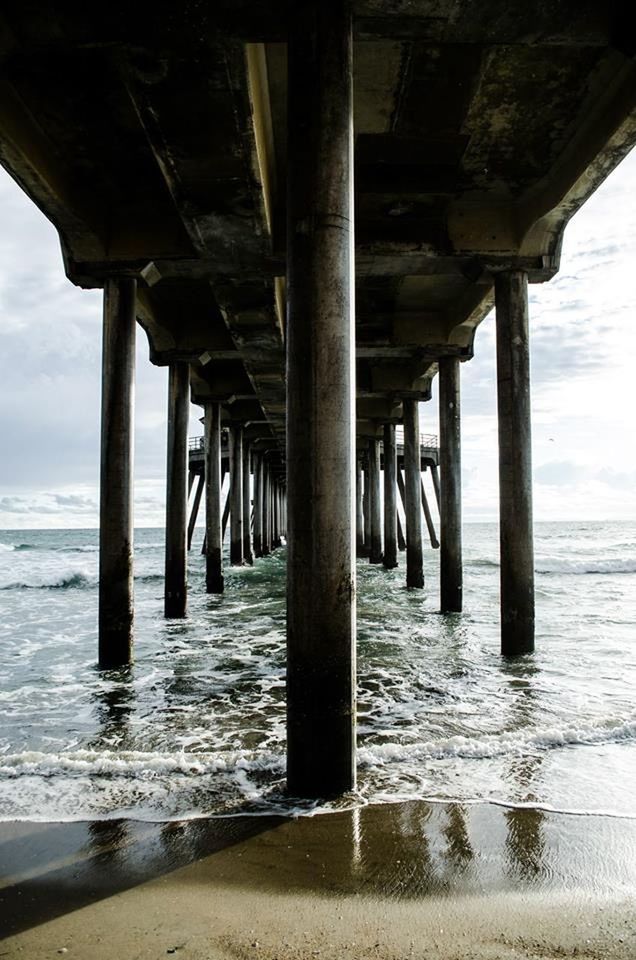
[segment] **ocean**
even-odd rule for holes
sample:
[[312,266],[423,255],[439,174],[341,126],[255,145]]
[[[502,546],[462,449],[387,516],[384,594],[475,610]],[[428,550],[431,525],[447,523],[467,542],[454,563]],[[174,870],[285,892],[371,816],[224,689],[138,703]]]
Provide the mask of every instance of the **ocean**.
[[481,801],[578,813],[636,818],[636,523],[538,523],[535,528],[537,624],[536,653],[508,661],[499,655],[498,536],[496,524],[465,524],[465,613],[441,616],[438,612],[437,551],[425,550],[425,590],[406,591],[403,553],[396,571],[358,562],[358,790],[334,803],[302,803],[284,795],[284,686],[285,548],[247,568],[226,569],[226,593],[221,597],[205,595],[199,530],[189,560],[189,617],[183,621],[163,620],[163,530],[139,528],[135,535],[135,664],[125,670],[99,671],[96,666],[98,532],[94,530],[0,530],[0,820],[66,821],[123,818],[151,821],[269,813],[315,814],[328,810],[415,799]]

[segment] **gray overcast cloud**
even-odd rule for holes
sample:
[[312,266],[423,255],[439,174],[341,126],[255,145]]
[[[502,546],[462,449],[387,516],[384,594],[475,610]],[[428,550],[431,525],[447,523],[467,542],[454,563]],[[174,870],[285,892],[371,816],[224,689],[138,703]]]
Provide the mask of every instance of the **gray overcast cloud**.
[[[633,275],[636,252],[636,150],[595,194],[566,230],[561,273],[549,284],[531,287],[531,322],[533,398],[533,451],[535,470],[535,519],[636,518],[636,446],[634,439],[636,336],[636,286]],[[93,526],[97,524],[100,400],[101,292],[77,290],[65,279],[56,231],[0,167],[0,204],[3,214],[0,230],[0,441],[3,445],[0,478],[0,527]],[[475,359],[463,367],[463,427],[464,519],[497,519],[497,473],[494,317],[488,317],[477,332]],[[145,334],[137,328],[136,449],[136,522],[140,525],[162,525],[167,371],[150,365]],[[436,396],[422,411],[422,430],[437,430]],[[192,409],[191,432],[200,433],[197,408]]]

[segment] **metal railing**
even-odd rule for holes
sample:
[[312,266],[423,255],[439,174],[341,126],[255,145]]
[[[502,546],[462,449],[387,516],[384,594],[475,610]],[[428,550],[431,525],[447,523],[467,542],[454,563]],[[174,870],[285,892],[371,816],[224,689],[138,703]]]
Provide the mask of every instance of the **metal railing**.
[[[420,447],[431,448],[436,449],[438,446],[438,438],[436,435],[420,433]],[[396,426],[396,443],[404,445],[404,430],[403,426]]]
[[[189,452],[203,452],[205,448],[205,440],[204,436],[198,436],[189,438],[188,445]],[[436,435],[420,433],[420,447],[437,449],[438,445],[438,438]],[[396,443],[404,445],[404,434],[403,427],[396,426]]]

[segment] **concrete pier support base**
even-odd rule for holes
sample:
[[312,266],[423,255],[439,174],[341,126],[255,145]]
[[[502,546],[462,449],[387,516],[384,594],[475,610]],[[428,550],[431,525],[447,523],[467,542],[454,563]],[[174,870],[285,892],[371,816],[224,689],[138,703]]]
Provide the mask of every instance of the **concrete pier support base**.
[[133,459],[136,281],[130,278],[109,278],[104,288],[102,379],[100,510],[98,650],[99,667],[112,668],[132,662],[133,641]]
[[392,569],[398,565],[397,554],[397,493],[396,482],[397,466],[395,428],[394,424],[385,424],[383,442],[384,464],[384,545],[383,564],[386,569]]
[[242,566],[244,561],[243,512],[243,429],[241,424],[234,424],[230,434],[231,438],[230,491],[230,561],[232,566]]
[[440,524],[440,612],[459,612],[463,608],[461,491],[461,422],[460,399],[460,363],[457,357],[442,357],[439,361],[439,404],[441,495]]
[[187,492],[189,385],[189,367],[187,363],[178,361],[171,364],[169,368],[167,468],[165,583],[165,616],[169,618],[180,618],[186,616],[187,596]]
[[379,444],[376,439],[369,439],[368,456],[369,470],[368,474],[370,482],[370,515],[371,535],[369,557],[369,562],[373,564],[381,564],[383,559],[382,550],[381,515],[381,505],[380,492],[381,488],[380,477],[380,465]]
[[260,558],[263,554],[262,543],[263,545],[263,459],[261,454],[254,453],[253,458],[254,492],[254,528],[253,532],[254,548],[254,554],[256,558]]
[[501,619],[501,650],[504,655],[522,654],[534,651],[534,565],[532,509],[531,422],[527,274],[519,269],[497,274],[495,282],[496,311],[499,450]]
[[419,412],[418,401],[406,398],[403,402],[404,420],[404,441],[405,497],[407,560],[406,582],[408,588],[420,588],[424,587],[421,494],[421,461],[419,427]]
[[363,505],[363,525],[364,545],[363,556],[368,557],[370,552],[371,532],[371,510],[370,487],[370,479],[368,457],[365,456],[362,467],[363,487],[362,503]]
[[244,438],[243,447],[243,552],[244,562],[253,566],[254,558],[252,548],[252,533],[251,529],[252,509],[251,486],[251,455],[249,443]]
[[290,793],[307,797],[333,796],[355,787],[355,656],[354,367],[352,156],[352,36],[349,4],[341,0],[325,4],[303,0],[290,6],[289,67],[288,77],[287,376],[288,555],[287,571],[287,782]]
[[364,531],[363,489],[362,466],[361,461],[357,459],[356,468],[356,557],[362,558],[368,555],[365,544]]
[[219,403],[208,403],[205,408],[205,469],[206,491],[206,593],[223,593],[224,587],[222,552],[222,528],[221,503],[222,483],[221,460],[221,408]]
[[263,519],[262,542],[262,553],[264,557],[271,553],[272,546],[271,537],[271,473],[269,463],[264,458],[263,463]]

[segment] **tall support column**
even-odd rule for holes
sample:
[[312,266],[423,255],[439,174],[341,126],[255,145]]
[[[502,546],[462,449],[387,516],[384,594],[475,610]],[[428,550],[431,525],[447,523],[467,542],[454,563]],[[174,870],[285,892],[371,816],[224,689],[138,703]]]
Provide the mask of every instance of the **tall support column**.
[[398,565],[397,554],[397,497],[396,490],[397,456],[395,436],[395,426],[391,424],[384,424],[383,448],[384,458],[384,552],[383,561],[385,569],[392,569]]
[[261,454],[254,452],[253,457],[254,495],[254,554],[257,559],[263,555],[263,484],[262,480],[263,468],[263,459]]
[[371,509],[370,486],[371,488],[368,458],[365,457],[362,468],[363,484],[363,494],[362,498],[363,506],[363,528],[365,549],[364,556],[369,556],[371,537]]
[[234,424],[231,429],[231,456],[230,479],[230,501],[231,505],[230,520],[230,561],[233,566],[243,566],[244,558],[243,529],[243,427],[239,424]]
[[132,278],[108,278],[104,289],[102,379],[99,573],[99,623],[98,662],[101,667],[111,668],[130,663],[132,659],[133,643],[133,464],[136,281]]
[[501,648],[504,655],[522,654],[534,651],[534,563],[532,509],[531,422],[527,274],[519,269],[495,275],[497,348],[500,518],[501,640]]
[[169,618],[185,618],[187,601],[187,554],[186,547],[187,525],[187,473],[188,451],[189,381],[189,365],[181,360],[170,364],[169,372],[167,477],[166,526],[165,581],[165,616]]
[[207,403],[205,409],[205,469],[206,491],[206,593],[222,593],[224,589],[222,554],[222,528],[221,505],[222,483],[221,458],[221,407],[219,403]]
[[251,527],[252,513],[251,482],[251,477],[250,460],[251,456],[250,445],[244,437],[243,448],[243,550],[244,560],[247,564],[253,565],[254,560],[252,548],[252,531]]
[[277,481],[274,481],[272,488],[272,545],[273,549],[277,549],[281,546],[280,533],[279,499],[279,486]]
[[360,459],[357,459],[356,464],[356,554],[358,558],[367,556],[368,552],[365,544],[364,531],[363,491],[362,472],[362,464]]
[[271,476],[268,462],[263,457],[263,545],[262,543],[263,556],[268,556],[271,552],[271,532],[270,519],[271,509],[270,486]]
[[371,564],[381,564],[383,559],[382,551],[380,480],[380,467],[379,444],[375,438],[371,438],[368,445],[369,453],[369,468],[370,490],[371,536],[369,558]]
[[439,361],[439,413],[440,435],[441,504],[440,513],[440,612],[458,612],[462,610],[463,595],[461,489],[461,420],[460,397],[460,360],[456,357],[442,357]]
[[[191,510],[187,533],[187,548],[190,552],[199,509],[205,482],[203,475],[199,473],[198,477],[193,506]],[[189,487],[192,485],[189,482]]]
[[407,587],[420,588],[424,586],[423,562],[421,494],[421,457],[419,431],[419,410],[417,400],[405,399],[403,403],[404,415],[405,510],[406,516],[407,566]]
[[421,493],[422,507],[424,512],[424,516],[428,532],[430,544],[433,549],[439,549],[440,544],[437,538],[436,533],[425,490],[424,479],[422,476],[421,487]]
[[348,0],[335,0],[327,5],[314,0],[302,0],[290,7],[288,130],[288,222],[287,431],[289,530],[287,633],[288,668],[287,693],[288,789],[294,794],[310,797],[336,795],[355,786],[355,596],[354,459],[355,455],[353,261],[353,175],[352,46],[351,15]]

